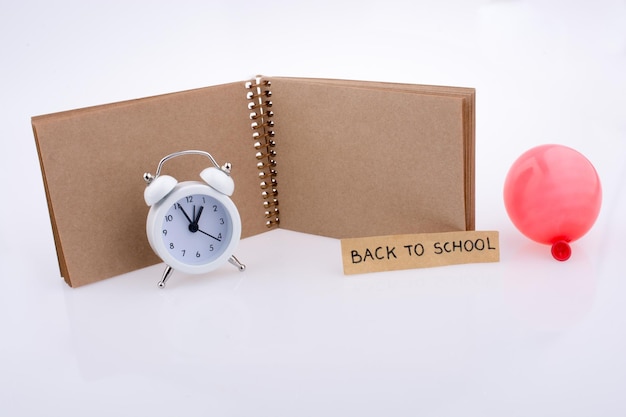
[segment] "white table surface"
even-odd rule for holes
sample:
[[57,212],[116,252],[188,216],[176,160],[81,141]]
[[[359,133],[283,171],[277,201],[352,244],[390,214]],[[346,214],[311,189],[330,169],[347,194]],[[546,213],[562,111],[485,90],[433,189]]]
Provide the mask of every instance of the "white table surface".
[[[623,264],[626,247],[626,3],[622,1],[461,1],[313,2],[303,4],[285,1],[183,2],[142,1],[70,2],[5,1],[0,7],[1,99],[0,149],[3,198],[0,204],[0,416],[626,416],[626,279]],[[477,229],[501,231],[501,262],[353,276],[342,275],[339,240],[278,230],[242,241],[236,255],[249,266],[243,275],[228,266],[204,277],[174,277],[166,290],[156,288],[162,264],[73,290],[60,279],[30,120],[34,115],[246,79],[256,74],[340,78],[476,87],[477,91]],[[604,189],[603,209],[593,230],[573,245],[573,258],[562,264],[551,259],[548,248],[525,239],[509,221],[501,198],[506,171],[521,152],[542,143],[560,143],[581,151],[597,167]]]

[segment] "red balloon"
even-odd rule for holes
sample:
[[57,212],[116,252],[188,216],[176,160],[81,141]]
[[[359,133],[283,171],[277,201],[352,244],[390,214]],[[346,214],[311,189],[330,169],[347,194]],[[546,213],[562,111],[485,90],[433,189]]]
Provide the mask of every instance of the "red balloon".
[[514,162],[507,175],[504,186],[504,201],[507,212],[515,227],[527,237],[539,243],[552,245],[552,254],[555,259],[562,261],[569,259],[571,252],[569,243],[578,239],[588,232],[595,222],[600,211],[602,196],[601,183],[595,168],[584,156],[575,150],[561,145],[543,145],[531,149],[523,154]]

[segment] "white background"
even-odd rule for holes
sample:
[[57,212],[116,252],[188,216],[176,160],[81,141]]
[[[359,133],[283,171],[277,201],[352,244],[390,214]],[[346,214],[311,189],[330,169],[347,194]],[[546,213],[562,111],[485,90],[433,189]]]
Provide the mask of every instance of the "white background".
[[[0,415],[13,416],[606,416],[626,416],[626,284],[624,274],[626,123],[626,3],[622,0],[574,1],[493,1],[485,0],[381,2],[201,1],[3,2],[0,6],[0,121],[2,197],[0,211]],[[249,266],[243,275],[229,266],[205,277],[174,276],[166,290],[156,288],[162,264],[74,290],[60,279],[30,120],[34,115],[247,79],[255,74],[358,79],[475,87],[477,91],[477,229],[501,231],[501,263],[343,277],[339,241],[280,230],[242,241],[236,255]],[[605,190],[602,210],[594,229],[573,245],[573,257],[563,264],[550,259],[549,248],[528,241],[510,224],[501,198],[506,171],[521,152],[542,143],[559,143],[578,149],[596,166]]]

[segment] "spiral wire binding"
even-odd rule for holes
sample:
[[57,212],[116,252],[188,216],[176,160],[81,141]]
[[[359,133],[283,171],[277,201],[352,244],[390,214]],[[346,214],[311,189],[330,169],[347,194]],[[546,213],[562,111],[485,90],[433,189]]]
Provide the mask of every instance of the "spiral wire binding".
[[254,147],[256,151],[257,167],[259,171],[260,186],[263,199],[263,206],[265,210],[266,226],[270,228],[278,226],[279,222],[279,212],[277,195],[276,166],[276,152],[273,148],[277,145],[273,138],[275,134],[272,108],[271,94],[271,81],[256,77],[254,81],[247,82],[245,86],[248,91],[246,96],[250,112],[251,128],[253,132]]

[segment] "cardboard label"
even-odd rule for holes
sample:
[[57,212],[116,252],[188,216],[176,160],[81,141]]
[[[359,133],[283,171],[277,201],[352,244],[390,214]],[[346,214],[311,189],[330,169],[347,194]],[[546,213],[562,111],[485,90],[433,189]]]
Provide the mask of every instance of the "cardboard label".
[[461,231],[455,232],[413,234],[341,239],[344,275],[419,268],[472,263],[478,263],[499,262],[499,233],[495,231]]

